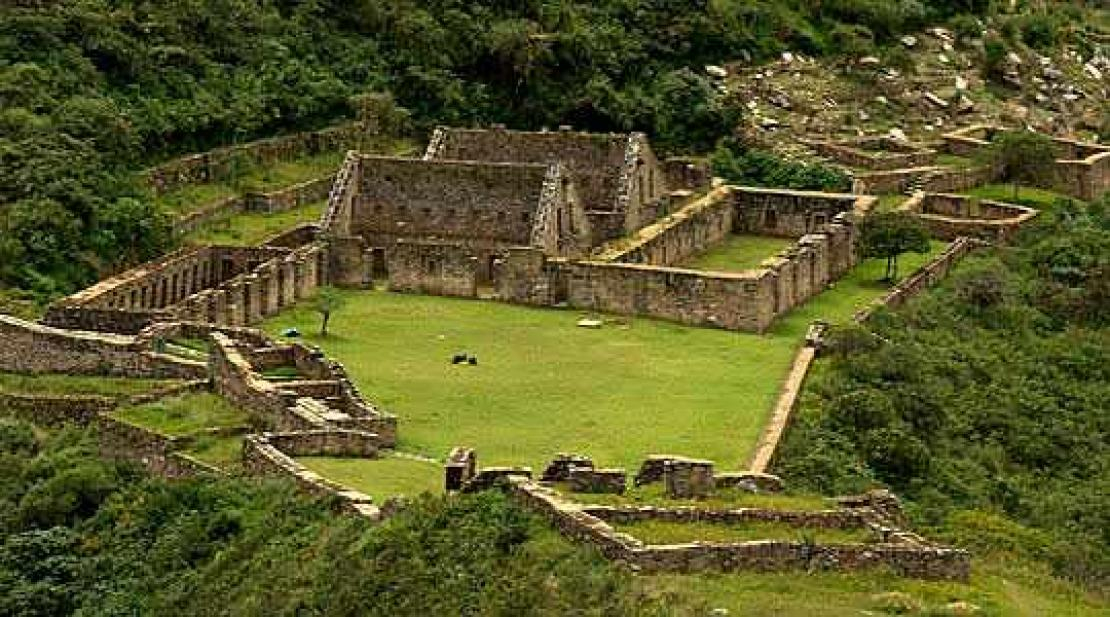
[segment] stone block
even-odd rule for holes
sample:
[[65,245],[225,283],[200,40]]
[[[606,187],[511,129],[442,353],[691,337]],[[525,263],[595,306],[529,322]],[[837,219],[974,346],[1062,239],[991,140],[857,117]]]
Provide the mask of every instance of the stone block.
[[664,462],[664,480],[666,487],[666,492],[669,497],[677,499],[702,498],[709,496],[714,489],[713,461],[682,458],[677,458]]

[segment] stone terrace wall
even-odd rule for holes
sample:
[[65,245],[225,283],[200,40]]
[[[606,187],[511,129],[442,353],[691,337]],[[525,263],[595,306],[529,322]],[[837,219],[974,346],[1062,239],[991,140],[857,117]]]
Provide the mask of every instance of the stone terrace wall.
[[929,287],[938,283],[968,254],[984,245],[981,241],[966,237],[961,237],[950,243],[942,253],[907,277],[873,305],[856,313],[853,320],[861,323],[865,321],[880,307],[897,308]]
[[235,146],[217,149],[172,160],[144,171],[141,176],[158,193],[168,191],[183,185],[224,180],[231,176],[232,160],[238,157],[245,157],[257,164],[267,165],[277,161],[291,160],[302,156],[355,148],[367,134],[367,128],[359,121],[312,132],[307,132],[261,140]]
[[132,336],[128,336],[64,330],[28,322],[5,315],[0,315],[0,370],[23,373],[58,373],[136,377],[196,379],[206,378],[207,372],[204,364],[150,351],[143,342]]
[[509,476],[504,486],[516,502],[549,520],[559,531],[569,538],[592,545],[608,558],[631,564],[644,572],[763,571],[812,570],[850,571],[887,567],[904,576],[928,579],[967,581],[970,574],[970,555],[965,551],[907,541],[896,543],[819,545],[796,542],[760,541],[727,544],[705,542],[668,545],[647,545],[633,537],[616,531],[596,514],[603,510],[566,501],[555,492],[521,476]]
[[878,170],[884,170],[928,166],[933,164],[937,155],[936,151],[884,136],[838,141],[822,141],[808,142],[820,155],[828,157],[840,163],[855,167]]
[[949,192],[966,190],[997,181],[1002,177],[1001,169],[989,166],[981,166],[967,169],[957,169],[941,167],[925,167],[866,173],[855,175],[852,192],[858,194],[875,194],[906,193],[912,190],[925,190],[937,192]]
[[947,240],[954,240],[962,236],[970,236],[1003,243],[1015,235],[1020,226],[1035,216],[1038,212],[1032,208],[952,194],[917,193],[901,206],[900,210],[913,214],[925,225],[933,236]]
[[[1093,200],[1110,190],[1110,146],[1052,137],[1057,159],[1054,168],[1054,176],[1048,188],[1053,188],[1079,199]],[[974,156],[988,148],[996,135],[1010,129],[994,126],[976,125],[943,135],[946,147],[950,153],[966,156]],[[928,190],[953,190],[932,188]]]
[[277,213],[297,208],[309,204],[326,200],[335,178],[333,174],[293,185],[279,190],[267,192],[248,192],[243,195],[219,200],[206,205],[177,219],[173,225],[174,232],[178,234],[189,233],[211,222],[245,212]]

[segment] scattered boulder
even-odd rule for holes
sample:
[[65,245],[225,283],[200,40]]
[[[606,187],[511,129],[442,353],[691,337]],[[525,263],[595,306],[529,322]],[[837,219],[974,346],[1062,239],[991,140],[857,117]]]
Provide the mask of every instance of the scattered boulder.
[[905,35],[900,38],[901,43],[908,48],[912,48],[916,46],[917,42],[917,38],[912,35]]
[[583,318],[578,321],[576,325],[579,327],[595,329],[601,328],[603,324],[602,320],[594,318]]
[[884,592],[872,596],[871,601],[872,605],[875,609],[884,613],[897,615],[915,613],[921,611],[921,603],[915,597],[903,592]]
[[711,77],[718,78],[722,79],[728,76],[727,70],[723,67],[715,65],[706,65],[704,68],[706,73]]
[[981,614],[982,611],[980,607],[969,602],[963,601],[953,601],[942,606],[936,613],[940,615],[955,617],[961,617]]
[[946,109],[949,107],[949,103],[939,96],[932,92],[927,91],[922,96],[924,101],[936,108],[941,109]]
[[860,58],[857,62],[858,65],[863,66],[869,66],[873,67],[878,66],[882,63],[879,58],[875,56],[865,56]]
[[571,468],[594,469],[594,464],[592,459],[587,456],[573,453],[558,453],[554,459],[550,462],[541,475],[541,480],[545,482],[556,482],[567,481],[570,477]]

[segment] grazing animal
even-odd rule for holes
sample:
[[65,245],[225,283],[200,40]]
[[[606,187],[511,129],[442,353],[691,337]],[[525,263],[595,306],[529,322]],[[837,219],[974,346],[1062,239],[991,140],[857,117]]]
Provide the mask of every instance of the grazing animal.
[[467,360],[468,364],[473,366],[477,366],[478,364],[478,360],[476,356],[470,356]]
[[452,364],[456,365],[461,364],[467,362],[467,354],[455,354],[452,358]]

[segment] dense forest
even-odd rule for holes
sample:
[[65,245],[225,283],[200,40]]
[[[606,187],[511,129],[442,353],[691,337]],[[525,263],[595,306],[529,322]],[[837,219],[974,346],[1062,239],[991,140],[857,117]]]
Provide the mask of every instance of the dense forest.
[[1025,557],[1050,561],[1063,574],[1102,586],[1110,584],[1110,448],[1106,441],[1110,420],[1110,198],[1087,207],[1064,201],[1044,211],[1012,247],[990,249],[969,258],[946,283],[899,311],[879,314],[867,328],[841,329],[830,342],[831,362],[813,383],[780,457],[779,471],[794,481],[823,492],[852,491],[881,482],[908,498],[921,522],[933,525],[960,545],[986,550],[1005,549]]
[[662,150],[707,152],[734,127],[739,112],[706,79],[700,67],[744,57],[759,60],[789,49],[813,55],[843,51],[845,39],[881,44],[902,32],[961,11],[984,11],[987,0],[824,0],[818,3],[798,0],[614,0],[596,3],[555,0],[465,2],[458,0],[190,0],[173,3],[136,0],[4,3],[0,16],[0,284],[50,296],[84,285],[101,273],[154,256],[171,244],[166,217],[134,181],[132,171],[169,156],[325,124],[349,115],[348,99],[364,92],[387,91],[412,112],[416,126],[502,122],[524,129],[568,123],[593,130],[646,130]]

